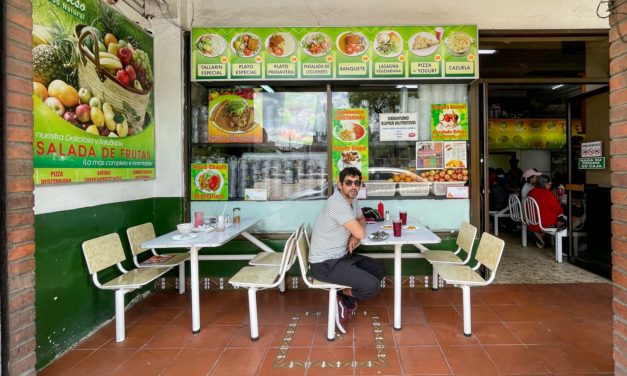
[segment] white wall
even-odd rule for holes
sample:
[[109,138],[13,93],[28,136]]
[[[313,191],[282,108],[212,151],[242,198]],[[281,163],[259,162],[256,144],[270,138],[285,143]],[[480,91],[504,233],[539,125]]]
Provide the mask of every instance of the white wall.
[[194,12],[191,18],[194,26],[302,26],[399,25],[462,24],[477,24],[480,29],[609,29],[608,19],[599,19],[596,14],[596,8],[599,1],[581,0],[446,0],[433,1],[403,0],[291,0],[269,0],[261,1],[239,0],[220,1],[192,0]]

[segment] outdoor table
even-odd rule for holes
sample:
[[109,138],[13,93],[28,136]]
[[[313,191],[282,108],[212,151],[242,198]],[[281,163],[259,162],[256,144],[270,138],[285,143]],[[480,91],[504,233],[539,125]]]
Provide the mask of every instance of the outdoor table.
[[221,232],[214,231],[210,232],[198,232],[196,238],[185,240],[173,240],[172,237],[181,233],[177,231],[171,232],[141,244],[142,248],[188,248],[190,253],[191,302],[192,320],[192,332],[196,335],[200,330],[199,285],[198,264],[198,260],[233,260],[250,259],[253,255],[198,255],[198,251],[203,248],[219,247],[225,244],[239,235],[241,235],[265,251],[275,252],[246,231],[259,222],[259,218],[248,218],[243,220],[238,224],[233,224]]
[[[401,259],[411,257],[416,258],[421,256],[415,253],[410,254],[401,252],[402,245],[427,244],[431,244],[438,243],[442,240],[429,229],[411,218],[408,218],[407,224],[416,226],[416,230],[409,230],[403,229],[400,237],[393,237],[393,229],[385,230],[390,235],[387,239],[378,241],[371,240],[368,235],[374,232],[382,230],[383,222],[367,223],[365,229],[366,233],[366,237],[361,241],[361,245],[368,246],[394,245],[394,329],[401,330]],[[367,256],[376,256],[372,254],[367,254]]]

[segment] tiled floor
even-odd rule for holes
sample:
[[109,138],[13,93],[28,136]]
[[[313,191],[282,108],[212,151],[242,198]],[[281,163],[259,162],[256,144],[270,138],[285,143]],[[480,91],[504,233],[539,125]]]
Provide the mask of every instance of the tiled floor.
[[113,323],[109,324],[39,373],[44,376],[57,375],[186,375],[407,375],[578,374],[612,374],[612,286],[607,283],[582,284],[513,285],[503,284],[473,289],[473,337],[467,338],[462,335],[461,296],[459,289],[447,288],[436,292],[420,287],[403,289],[403,328],[399,332],[392,329],[393,290],[387,288],[375,299],[360,304],[358,313],[349,326],[348,333],[331,342],[325,340],[326,294],[320,291],[288,290],[284,295],[275,290],[258,293],[260,336],[259,342],[250,342],[246,291],[210,291],[201,294],[201,333],[192,336],[188,295],[179,295],[173,292],[156,292],[127,311],[127,339],[122,343],[115,343]]

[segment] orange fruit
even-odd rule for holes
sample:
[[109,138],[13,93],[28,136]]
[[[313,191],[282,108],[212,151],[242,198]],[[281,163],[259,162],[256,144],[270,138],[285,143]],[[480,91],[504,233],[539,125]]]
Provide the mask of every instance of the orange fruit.
[[56,97],[62,102],[64,106],[69,107],[76,107],[79,103],[79,96],[77,90],[69,85],[67,85],[61,89],[59,94]]
[[48,99],[48,92],[45,86],[42,84],[38,82],[33,82],[33,93],[40,97],[40,98],[43,102],[47,97]]
[[54,80],[49,84],[48,89],[48,95],[52,97],[56,97],[56,98],[60,99],[59,96],[61,92],[61,91],[65,86],[69,86],[64,81],[60,80]]

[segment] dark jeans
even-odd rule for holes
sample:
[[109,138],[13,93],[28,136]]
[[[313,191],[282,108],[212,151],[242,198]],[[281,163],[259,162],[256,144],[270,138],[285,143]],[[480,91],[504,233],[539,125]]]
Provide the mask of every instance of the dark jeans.
[[380,287],[380,282],[386,275],[384,264],[379,260],[373,259],[369,257],[357,254],[348,254],[345,256],[337,259],[333,259],[318,263],[310,263],[311,273],[315,279],[326,282],[350,286],[354,297],[361,300],[370,298],[378,294]]

